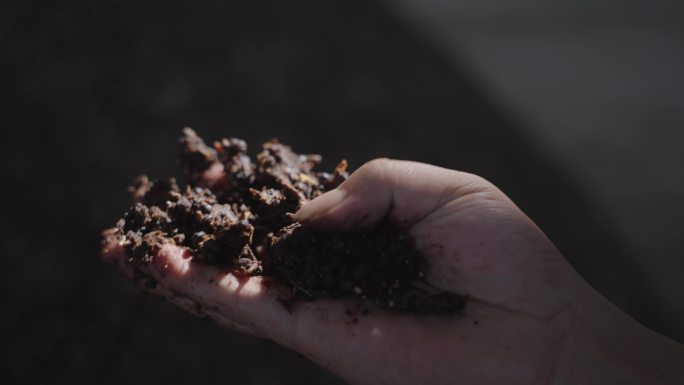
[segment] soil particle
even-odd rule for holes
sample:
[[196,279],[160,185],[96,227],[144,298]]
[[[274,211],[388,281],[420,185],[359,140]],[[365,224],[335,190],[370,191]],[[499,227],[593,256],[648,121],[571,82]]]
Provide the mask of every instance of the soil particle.
[[357,233],[343,233],[319,232],[306,229],[300,223],[295,223],[280,230],[272,240],[272,274],[290,287],[297,297],[306,299],[354,297],[383,308],[401,311],[421,313],[454,313],[464,305],[462,297],[446,293],[430,293],[414,284],[423,279],[423,272],[427,267],[426,261],[414,246],[411,238],[403,231],[383,228]]
[[[180,167],[187,184],[182,189],[176,180],[154,181],[145,176],[138,177],[131,188],[133,204],[109,234],[119,241],[127,254],[127,263],[137,266],[151,263],[163,244],[170,243],[186,248],[195,263],[209,264],[242,275],[265,275],[291,289],[291,297],[279,301],[289,310],[299,300],[354,298],[364,305],[361,315],[368,315],[370,305],[400,312],[440,314],[454,314],[465,305],[465,296],[430,289],[424,281],[427,264],[405,229],[386,227],[351,233],[324,232],[306,228],[292,220],[291,216],[303,203],[339,186],[347,177],[347,163],[343,159],[332,172],[321,172],[313,170],[321,161],[320,155],[301,155],[274,139],[265,143],[253,162],[247,153],[247,143],[237,138],[224,138],[209,146],[192,130],[186,127],[180,140]],[[223,169],[217,180],[207,183],[204,172],[211,168]]]

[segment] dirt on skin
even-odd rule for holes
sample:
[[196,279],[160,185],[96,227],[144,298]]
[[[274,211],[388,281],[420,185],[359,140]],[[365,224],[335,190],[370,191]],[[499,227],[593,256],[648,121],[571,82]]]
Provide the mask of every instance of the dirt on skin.
[[344,159],[332,172],[313,171],[322,158],[318,155],[300,155],[274,139],[265,143],[254,161],[248,156],[246,142],[236,138],[222,139],[209,146],[191,129],[185,128],[181,138],[180,165],[187,185],[182,189],[174,178],[168,181],[152,181],[145,176],[139,176],[131,188],[134,204],[106,235],[123,246],[127,256],[126,262],[134,267],[150,263],[163,244],[170,243],[189,249],[194,263],[205,263],[242,275],[264,275],[290,288],[293,296],[284,303],[289,306],[298,300],[312,300],[322,298],[356,298],[365,309],[373,306],[402,312],[452,315],[465,306],[465,296],[435,290],[424,282],[427,264],[406,231],[386,226],[360,232],[347,233],[316,231],[292,220],[291,216],[303,203],[339,186],[348,176]]

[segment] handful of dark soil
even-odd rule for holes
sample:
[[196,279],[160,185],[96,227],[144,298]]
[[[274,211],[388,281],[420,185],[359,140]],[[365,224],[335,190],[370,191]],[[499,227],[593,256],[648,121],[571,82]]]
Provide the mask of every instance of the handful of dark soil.
[[465,298],[456,294],[434,291],[424,281],[425,261],[406,232],[399,229],[383,228],[354,233],[320,232],[293,222],[290,216],[306,201],[336,187],[348,177],[344,160],[331,173],[314,171],[314,167],[322,159],[317,155],[299,155],[276,140],[265,143],[254,163],[248,155],[245,142],[235,138],[219,140],[210,147],[190,129],[186,128],[181,139],[181,165],[187,185],[182,189],[175,180],[153,182],[144,176],[139,177],[131,188],[134,204],[109,234],[122,244],[127,255],[127,263],[137,266],[150,263],[162,244],[171,243],[190,249],[194,262],[214,265],[240,275],[264,275],[292,289],[292,298],[287,301],[353,297],[366,304],[404,312],[452,314],[464,306]]

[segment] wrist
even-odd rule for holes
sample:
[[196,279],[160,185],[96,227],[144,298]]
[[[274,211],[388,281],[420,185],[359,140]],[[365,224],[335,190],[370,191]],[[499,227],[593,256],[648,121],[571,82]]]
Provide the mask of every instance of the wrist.
[[558,362],[556,383],[601,384],[684,384],[684,347],[644,327],[603,298],[596,298],[597,305],[577,310],[576,316]]

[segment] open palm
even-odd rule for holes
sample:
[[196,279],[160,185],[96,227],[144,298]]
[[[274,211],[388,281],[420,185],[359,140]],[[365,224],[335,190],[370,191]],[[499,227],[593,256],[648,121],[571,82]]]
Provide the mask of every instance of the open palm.
[[[284,289],[262,277],[240,278],[212,267],[192,263],[188,252],[171,245],[164,246],[146,271],[158,284],[152,290],[190,311],[209,317],[224,325],[273,340],[299,352],[351,382],[358,384],[549,384],[578,375],[572,363],[578,353],[580,331],[595,312],[606,307],[604,302],[574,271],[540,230],[500,191],[487,181],[473,175],[412,162],[378,160],[365,164],[337,189],[327,193],[304,206],[294,217],[306,226],[342,231],[361,226],[371,227],[386,220],[408,228],[431,267],[425,276],[428,283],[442,290],[469,295],[464,312],[452,317],[407,315],[375,309],[364,315],[354,301],[324,300],[297,303],[292,309],[286,309],[277,301]],[[133,274],[124,263],[122,249],[110,241],[105,248],[105,257],[115,262],[128,274]]]

